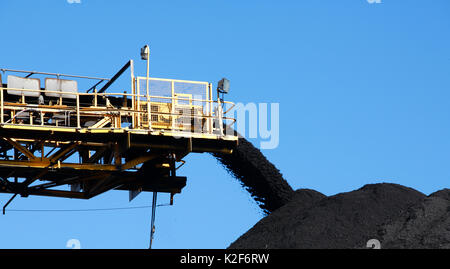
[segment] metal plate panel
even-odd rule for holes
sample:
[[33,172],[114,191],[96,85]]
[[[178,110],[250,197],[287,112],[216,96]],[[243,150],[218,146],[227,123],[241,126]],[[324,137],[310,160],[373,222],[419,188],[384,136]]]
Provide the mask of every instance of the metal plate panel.
[[[77,81],[71,80],[67,80],[52,78],[46,78],[45,83],[45,87],[46,91],[53,91],[51,92],[46,92],[45,95],[51,97],[60,97],[65,98],[76,99],[76,95],[68,93],[76,93],[78,92]],[[65,92],[63,93],[55,93],[55,91],[58,92]]]
[[[33,97],[37,97],[41,94],[39,92],[35,92],[25,91],[28,90],[40,90],[40,80],[35,78],[26,78],[9,75],[7,78],[7,82],[8,88],[13,88],[7,90],[8,94],[21,96],[21,95]],[[18,89],[24,89],[23,91]]]

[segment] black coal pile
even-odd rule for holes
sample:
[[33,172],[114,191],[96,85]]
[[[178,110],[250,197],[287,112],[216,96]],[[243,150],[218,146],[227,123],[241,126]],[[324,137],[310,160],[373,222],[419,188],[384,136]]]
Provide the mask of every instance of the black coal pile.
[[270,162],[266,158],[263,154],[248,141],[244,138],[240,138],[238,147],[234,150],[232,154],[213,154],[235,178],[236,177],[258,203],[261,208],[267,213],[269,213],[281,207],[291,200],[294,191],[283,177],[279,170]]
[[426,198],[420,203],[410,208],[400,216],[380,229],[380,234],[383,234],[381,241],[382,248],[399,248],[403,249],[407,248],[416,249],[430,248],[432,249],[443,248],[450,249],[450,190],[446,189],[432,194]]
[[301,189],[294,192],[276,167],[266,159],[262,153],[244,138],[240,138],[238,146],[231,155],[213,154],[225,167],[249,192],[268,216],[262,219],[252,228],[229,246],[234,249],[297,248],[367,248],[368,240],[377,239],[383,248],[450,248],[450,190],[445,189],[427,196],[413,189],[399,185],[386,183],[367,185],[357,190],[328,197],[314,190]]
[[[406,239],[411,228],[404,230],[405,222],[410,223],[413,213],[408,211],[427,200],[425,195],[413,189],[394,184],[379,184],[367,185],[358,190],[327,197],[315,191],[309,190],[298,190],[292,197],[291,201],[261,220],[251,229],[230,245],[230,248],[254,248],[258,249],[271,248],[365,248],[368,240],[377,238],[384,247],[384,240],[390,243],[385,246],[394,246],[394,242],[398,242],[395,234],[404,231]],[[447,194],[436,194],[432,200],[439,205],[436,216],[443,216],[446,206],[439,204],[447,198],[441,198]],[[428,210],[418,211],[424,215],[419,222],[425,221],[426,216],[436,205],[432,204]],[[430,223],[436,229],[437,235],[443,227]],[[417,231],[417,235],[422,234],[427,228],[423,227]],[[403,216],[401,223],[397,222],[399,216]],[[384,225],[391,222],[390,226]]]

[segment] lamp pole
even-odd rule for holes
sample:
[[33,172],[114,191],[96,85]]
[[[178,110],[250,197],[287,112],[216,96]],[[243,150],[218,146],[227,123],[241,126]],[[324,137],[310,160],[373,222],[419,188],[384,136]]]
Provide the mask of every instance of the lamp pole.
[[[147,60],[147,75],[146,86],[147,102],[149,102],[149,58],[150,54],[149,49],[148,49]],[[147,47],[148,48],[148,45]]]
[[149,84],[149,64],[150,50],[148,45],[145,45],[141,50],[141,59],[147,61],[147,66],[146,85],[146,89],[147,109],[147,114],[148,126],[150,130],[151,128],[151,122],[150,107],[151,109],[150,103]]

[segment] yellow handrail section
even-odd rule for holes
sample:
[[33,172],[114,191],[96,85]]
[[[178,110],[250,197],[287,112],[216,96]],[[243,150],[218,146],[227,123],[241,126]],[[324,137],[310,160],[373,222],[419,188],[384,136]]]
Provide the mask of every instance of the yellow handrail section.
[[[84,130],[111,130],[144,131],[152,133],[200,137],[207,136],[231,138],[235,135],[224,134],[223,125],[231,125],[235,122],[234,118],[225,116],[230,109],[224,112],[221,106],[225,105],[233,107],[233,103],[213,100],[212,91],[212,84],[205,82],[154,78],[150,78],[147,85],[147,77],[134,77],[132,81],[131,93],[99,93],[95,91],[90,93],[57,91],[45,89],[28,89],[4,87],[0,84],[0,124],[4,126],[31,127]],[[148,84],[149,91],[145,91]]]

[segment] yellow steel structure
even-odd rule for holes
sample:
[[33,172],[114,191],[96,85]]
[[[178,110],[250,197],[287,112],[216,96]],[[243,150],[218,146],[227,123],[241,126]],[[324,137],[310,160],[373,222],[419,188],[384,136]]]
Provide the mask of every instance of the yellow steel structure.
[[[70,80],[60,80],[60,77],[87,79],[84,77],[25,71],[2,69],[4,75],[11,73],[29,73],[23,78],[8,77],[8,83],[4,83],[0,74],[0,192],[24,196],[35,195],[87,199],[113,189],[135,191],[167,192],[172,194],[179,193],[186,183],[186,177],[176,176],[176,170],[185,156],[191,152],[221,152],[230,153],[237,144],[237,135],[224,133],[224,125],[234,123],[234,119],[223,113],[223,102],[219,99],[213,100],[212,84],[204,82],[138,77],[134,76],[133,62],[130,60],[131,72],[131,87],[128,92],[115,93],[95,91],[90,92],[74,90],[66,91],[62,88],[51,89],[50,81],[60,85],[78,85]],[[26,81],[32,75],[57,77],[53,80],[46,80],[46,88],[11,87],[11,80]],[[95,78],[101,82],[109,80]],[[148,93],[144,85],[148,85]]]

